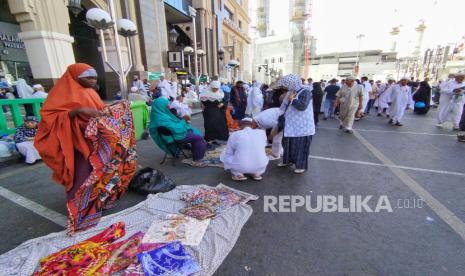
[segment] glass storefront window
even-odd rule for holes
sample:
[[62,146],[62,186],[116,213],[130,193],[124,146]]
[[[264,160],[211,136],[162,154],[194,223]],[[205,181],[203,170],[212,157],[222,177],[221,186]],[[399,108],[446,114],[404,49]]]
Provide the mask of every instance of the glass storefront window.
[[27,83],[32,83],[32,73],[30,68],[29,63],[25,62],[5,61],[0,61],[2,71],[6,75],[4,76],[11,75],[15,81],[19,78],[23,78]]

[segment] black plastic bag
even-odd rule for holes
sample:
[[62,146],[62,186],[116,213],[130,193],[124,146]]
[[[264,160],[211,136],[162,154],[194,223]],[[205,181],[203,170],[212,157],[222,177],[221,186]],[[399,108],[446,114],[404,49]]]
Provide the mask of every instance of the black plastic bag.
[[166,176],[161,172],[155,169],[147,167],[138,171],[130,182],[129,187],[130,190],[144,195],[150,194],[154,194],[162,192],[167,192],[175,188],[176,186],[172,179]]

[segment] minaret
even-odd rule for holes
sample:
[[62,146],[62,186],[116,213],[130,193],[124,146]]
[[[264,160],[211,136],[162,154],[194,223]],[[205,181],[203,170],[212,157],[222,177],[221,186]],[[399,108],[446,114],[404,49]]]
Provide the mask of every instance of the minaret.
[[391,52],[395,52],[397,47],[398,38],[399,32],[400,34],[400,30],[401,24],[400,26],[394,27],[392,29],[390,33],[390,34],[392,38],[392,45],[390,49]]
[[304,72],[305,47],[310,46],[309,43],[305,43],[307,40],[306,34],[308,33],[307,31],[306,24],[309,18],[310,14],[308,10],[311,4],[311,0],[290,0],[289,3],[290,7],[289,11],[290,13],[291,41],[293,45],[293,67],[292,72],[296,74],[302,75]]
[[260,0],[258,1],[257,12],[257,22],[256,24],[259,37],[266,37],[270,35],[270,0]]
[[420,58],[424,32],[426,28],[426,25],[424,24],[424,20],[420,20],[420,24],[415,29],[418,34],[418,38],[417,43],[412,54],[413,57]]

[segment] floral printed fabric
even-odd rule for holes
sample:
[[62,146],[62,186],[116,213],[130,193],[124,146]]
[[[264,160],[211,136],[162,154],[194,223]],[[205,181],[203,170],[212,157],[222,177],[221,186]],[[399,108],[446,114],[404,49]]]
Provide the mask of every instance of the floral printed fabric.
[[132,114],[130,108],[130,103],[126,101],[122,101],[107,107],[103,110],[103,115],[90,119],[85,132],[85,136],[88,140],[91,146],[91,154],[89,157],[89,162],[92,168],[91,173],[83,183],[76,183],[68,194],[67,206],[69,214],[69,223],[68,230],[70,234],[93,226],[97,224],[102,214],[103,210],[110,207],[126,192],[128,185],[134,174],[137,166],[135,147],[136,143]]
[[183,193],[181,196],[181,200],[187,202],[187,206],[179,211],[180,213],[201,220],[213,217],[233,206],[237,204],[249,200],[242,195],[224,186],[206,189],[202,188],[198,189],[191,193]]
[[[114,252],[115,252],[127,242],[129,244],[138,244],[138,242],[130,240],[115,244],[111,244],[125,235],[125,226],[123,222],[117,222],[102,232],[84,241],[61,250],[46,257],[40,261],[40,269],[33,275],[98,275],[99,269],[106,264],[107,260],[111,258]],[[140,236],[138,241],[140,242]]]

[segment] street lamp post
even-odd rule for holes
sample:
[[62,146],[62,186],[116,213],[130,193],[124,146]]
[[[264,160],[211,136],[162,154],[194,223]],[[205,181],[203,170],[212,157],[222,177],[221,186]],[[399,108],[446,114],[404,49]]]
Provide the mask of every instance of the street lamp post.
[[192,54],[194,51],[194,49],[192,47],[188,46],[186,46],[183,50],[186,55],[187,53],[188,59],[188,73],[191,74],[191,62],[190,58]]
[[195,79],[195,83],[196,89],[198,92],[199,80],[198,75],[197,56],[197,43],[196,28],[196,24],[195,20],[196,16],[196,9],[191,6],[189,6],[189,13],[192,18],[193,31],[194,47],[194,65]]
[[357,58],[356,68],[354,69],[356,69],[354,73],[358,76],[359,70],[360,51],[361,49],[361,42],[362,38],[366,37],[365,36],[364,34],[360,34],[355,37],[358,39],[358,43]]
[[[113,20],[116,16],[116,14],[113,0],[108,0],[108,4],[110,9],[110,14],[103,10],[98,8],[93,8],[87,11],[86,16],[87,21],[90,26],[98,30],[101,42],[102,51],[105,63],[118,75],[119,81],[120,91],[123,99],[127,99],[127,82],[126,78],[132,66],[132,58],[131,49],[129,41],[129,38],[137,34],[137,29],[135,24],[131,21],[127,19],[121,19],[117,20],[115,28]],[[107,51],[104,36],[104,30],[112,28],[115,40],[115,45],[119,68],[115,68],[108,60]],[[129,63],[126,69],[123,66],[123,62],[119,37],[119,34],[126,38],[128,49],[129,59]]]
[[200,61],[200,74],[201,76],[206,72],[203,72],[203,62],[202,60],[203,58],[206,54],[204,50],[200,49],[198,49],[197,51],[197,55],[201,58],[199,59]]

